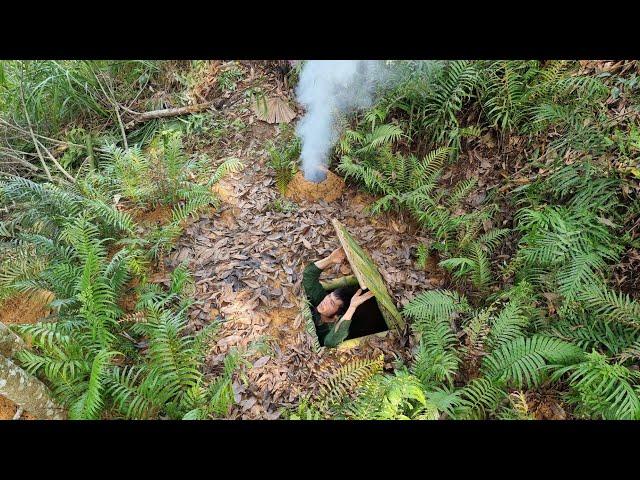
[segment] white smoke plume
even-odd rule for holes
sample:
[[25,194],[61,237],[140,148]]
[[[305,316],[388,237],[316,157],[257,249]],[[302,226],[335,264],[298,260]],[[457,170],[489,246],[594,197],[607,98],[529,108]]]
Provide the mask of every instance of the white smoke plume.
[[389,72],[384,61],[358,60],[312,60],[306,62],[301,72],[296,91],[297,100],[304,106],[306,113],[297,126],[296,132],[302,143],[301,157],[304,176],[307,180],[319,182],[325,179],[330,153],[340,134],[338,120],[347,113],[369,107],[373,104],[378,86],[382,84]]

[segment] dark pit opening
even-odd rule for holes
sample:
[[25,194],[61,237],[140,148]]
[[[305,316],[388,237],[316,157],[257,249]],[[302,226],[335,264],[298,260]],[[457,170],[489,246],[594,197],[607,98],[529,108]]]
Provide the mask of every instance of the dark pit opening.
[[349,330],[349,334],[346,340],[357,338],[389,330],[389,329],[379,308],[377,301],[375,297],[368,300],[357,308],[352,320]]
[[[390,330],[389,329],[378,305],[376,298],[373,297],[358,307],[353,315],[351,324],[349,330],[349,334],[344,341],[348,340],[386,331]],[[355,293],[358,287],[350,287],[352,297]]]

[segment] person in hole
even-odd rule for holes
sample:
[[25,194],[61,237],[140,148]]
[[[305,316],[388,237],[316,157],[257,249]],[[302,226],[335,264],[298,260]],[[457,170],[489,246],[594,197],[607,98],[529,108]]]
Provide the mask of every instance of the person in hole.
[[309,264],[304,270],[302,283],[306,294],[309,301],[320,344],[327,347],[336,347],[348,336],[352,318],[358,306],[362,304],[374,296],[373,292],[364,292],[360,289],[352,296],[352,290],[347,287],[341,288],[328,292],[322,286],[319,279],[323,270],[333,265],[340,264],[347,258],[341,247],[332,252],[328,257]]

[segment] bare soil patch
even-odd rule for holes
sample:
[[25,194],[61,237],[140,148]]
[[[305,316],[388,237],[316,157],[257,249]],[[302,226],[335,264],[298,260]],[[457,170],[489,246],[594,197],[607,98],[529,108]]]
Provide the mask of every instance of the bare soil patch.
[[315,202],[322,200],[328,203],[335,201],[343,195],[345,188],[345,184],[342,178],[330,171],[327,172],[327,178],[323,181],[319,183],[312,182],[305,179],[301,171],[299,171],[293,177],[287,188],[286,197],[298,202],[304,201]]
[[[0,396],[0,420],[13,420],[18,408],[16,404],[9,400],[5,398]],[[36,418],[32,416],[27,412],[23,411],[20,416],[19,420],[36,420]]]
[[31,324],[36,322],[49,314],[50,310],[46,306],[53,298],[53,293],[46,291],[40,291],[30,295],[22,293],[19,293],[5,300],[0,307],[0,322],[6,324]]
[[144,226],[162,225],[168,223],[172,217],[172,206],[168,205],[159,205],[153,209],[147,210],[135,209],[130,212],[134,220],[138,223]]

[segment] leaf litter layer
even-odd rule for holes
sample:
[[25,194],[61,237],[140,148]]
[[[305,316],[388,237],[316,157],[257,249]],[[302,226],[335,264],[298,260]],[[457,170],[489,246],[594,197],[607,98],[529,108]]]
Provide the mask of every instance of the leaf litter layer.
[[[249,126],[248,131],[223,151],[215,150],[218,158],[233,154],[241,159],[248,168],[224,179],[217,187],[223,194],[223,203],[218,211],[203,215],[188,226],[167,261],[170,269],[186,261],[196,281],[196,299],[202,303],[190,311],[190,328],[198,330],[214,321],[220,324],[206,359],[206,369],[213,374],[222,370],[224,357],[232,348],[246,349],[250,364],[234,376],[233,389],[236,403],[229,414],[229,418],[278,419],[282,407],[294,406],[301,398],[317,391],[328,373],[341,364],[355,358],[374,358],[383,353],[387,370],[395,360],[409,360],[412,340],[404,332],[391,334],[384,338],[375,337],[348,351],[314,349],[312,336],[307,332],[300,308],[303,295],[301,284],[302,271],[307,264],[327,255],[340,244],[330,220],[338,218],[362,247],[369,252],[396,301],[401,305],[426,288],[442,286],[442,277],[416,268],[413,248],[422,240],[415,226],[391,215],[372,217],[365,209],[371,200],[355,188],[345,186],[341,178],[329,171],[326,183],[331,187],[322,191],[328,197],[310,200],[303,181],[294,179],[291,188],[298,203],[285,211],[274,206],[280,198],[275,186],[274,172],[267,164],[267,141],[279,135],[278,129],[257,120],[243,102],[235,105],[224,114],[244,120]],[[329,273],[326,278],[349,274],[350,270],[342,266]]]

